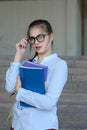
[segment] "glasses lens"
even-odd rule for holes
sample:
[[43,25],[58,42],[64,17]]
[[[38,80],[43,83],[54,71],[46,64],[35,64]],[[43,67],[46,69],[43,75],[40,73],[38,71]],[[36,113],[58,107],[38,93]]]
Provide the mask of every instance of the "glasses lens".
[[40,42],[44,41],[45,37],[45,35],[39,35],[38,37],[37,35],[37,40]]
[[30,37],[29,39],[29,43],[32,44],[34,44],[35,40],[33,37]]
[[45,36],[49,35],[47,34],[41,34],[36,37],[29,37],[29,42],[30,44],[34,44],[36,40],[39,42],[43,42],[45,40]]

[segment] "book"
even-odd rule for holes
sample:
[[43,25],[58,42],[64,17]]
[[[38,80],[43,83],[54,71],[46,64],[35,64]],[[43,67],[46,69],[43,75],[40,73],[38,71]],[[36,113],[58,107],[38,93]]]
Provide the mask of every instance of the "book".
[[24,66],[29,67],[42,68],[44,69],[44,76],[46,82],[47,78],[48,66],[36,63],[31,62],[27,60],[26,60],[23,65]]
[[[20,67],[20,75],[21,83],[23,88],[37,93],[44,94],[45,94],[45,84],[47,76],[48,75],[46,75],[48,70],[47,67],[48,66],[40,65],[40,67],[36,64],[35,66],[35,62],[33,66],[32,62],[30,65],[30,61],[28,65],[28,61],[26,65],[25,63],[21,66]],[[32,106],[21,101],[20,100],[20,105],[26,107],[34,107]]]

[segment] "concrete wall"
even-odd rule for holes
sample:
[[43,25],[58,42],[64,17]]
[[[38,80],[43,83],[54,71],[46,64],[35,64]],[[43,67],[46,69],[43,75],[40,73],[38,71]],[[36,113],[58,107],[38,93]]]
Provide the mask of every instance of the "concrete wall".
[[84,55],[87,55],[87,17],[84,21]]
[[[36,19],[40,18],[50,20],[48,21],[52,24],[55,36],[54,45],[54,51],[55,51],[60,55],[69,55],[73,56],[77,55],[81,55],[81,20],[80,9],[78,0],[35,0],[30,1],[32,0],[28,1],[0,1],[0,54],[14,54],[15,52],[15,43],[19,41],[21,38],[26,36],[27,28],[30,22],[31,22]],[[28,54],[28,49],[27,52]]]
[[83,13],[84,17],[83,21],[84,23],[84,30],[83,28],[84,32],[83,31],[84,35],[83,33],[84,36],[84,44],[83,42],[84,46],[84,55],[87,55],[87,0],[84,0],[84,13],[83,11],[84,15]]
[[81,15],[81,4],[80,2],[82,1],[78,0],[67,0],[67,30],[66,28],[67,34],[67,55],[72,56],[74,56],[81,55],[81,51],[82,37],[82,29],[81,20],[82,22]]

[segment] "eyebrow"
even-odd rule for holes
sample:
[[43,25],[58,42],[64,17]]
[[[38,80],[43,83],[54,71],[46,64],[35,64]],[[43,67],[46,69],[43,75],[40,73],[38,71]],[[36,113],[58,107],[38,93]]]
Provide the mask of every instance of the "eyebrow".
[[38,34],[36,37],[32,36],[28,36],[30,37],[34,37],[35,38],[40,35],[48,35],[46,34]]

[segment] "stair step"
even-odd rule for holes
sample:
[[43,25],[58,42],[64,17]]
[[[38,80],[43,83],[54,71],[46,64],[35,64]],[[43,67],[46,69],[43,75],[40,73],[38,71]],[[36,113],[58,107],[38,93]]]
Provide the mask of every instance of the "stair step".
[[73,105],[76,104],[81,105],[79,104],[83,105],[85,104],[86,106],[87,104],[87,93],[62,93],[62,94],[59,101],[60,104],[69,104]]

